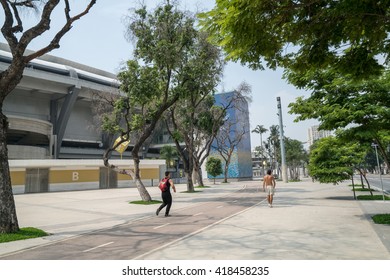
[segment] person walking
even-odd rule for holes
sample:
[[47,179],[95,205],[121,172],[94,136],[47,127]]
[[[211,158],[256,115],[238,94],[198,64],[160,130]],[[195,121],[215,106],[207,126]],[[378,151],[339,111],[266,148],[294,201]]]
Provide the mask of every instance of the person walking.
[[160,206],[156,211],[156,215],[158,216],[160,211],[165,207],[166,207],[165,213],[165,217],[171,216],[169,214],[172,203],[172,196],[170,190],[171,186],[174,192],[176,192],[176,189],[172,180],[171,178],[170,180],[170,173],[171,172],[167,171],[165,173],[165,178],[163,179],[165,182],[165,186],[161,193],[161,195],[163,202]]
[[267,175],[264,176],[263,181],[263,190],[266,191],[267,189],[267,199],[269,207],[272,208],[273,198],[275,191],[276,184],[274,176],[272,176],[272,171],[270,168],[267,172]]

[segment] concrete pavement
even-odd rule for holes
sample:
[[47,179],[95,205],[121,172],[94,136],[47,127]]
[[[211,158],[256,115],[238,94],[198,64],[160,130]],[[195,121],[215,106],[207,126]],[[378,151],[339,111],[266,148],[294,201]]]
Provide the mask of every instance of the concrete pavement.
[[[273,208],[268,208],[263,191],[257,192],[260,204],[206,227],[192,235],[186,236],[141,255],[143,259],[253,259],[280,260],[343,259],[358,260],[363,259],[390,260],[390,226],[373,224],[371,214],[390,213],[390,201],[355,201],[348,183],[336,185],[314,183],[307,179],[300,182],[283,183],[278,181]],[[136,188],[121,188],[117,189],[15,195],[15,199],[20,227],[33,226],[53,234],[47,237],[0,244],[0,257],[21,250],[54,242],[92,231],[110,227],[154,215],[157,205],[146,206],[130,204],[127,202],[140,199]],[[184,193],[186,185],[178,185],[171,212],[173,216],[176,210],[228,195],[242,187],[255,188],[262,183],[257,181],[212,185],[198,193]],[[159,191],[157,187],[147,187],[154,200],[159,198]]]

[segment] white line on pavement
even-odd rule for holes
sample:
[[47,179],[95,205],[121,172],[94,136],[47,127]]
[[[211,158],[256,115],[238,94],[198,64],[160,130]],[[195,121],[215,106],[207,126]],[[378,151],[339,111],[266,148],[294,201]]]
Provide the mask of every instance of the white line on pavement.
[[153,228],[154,229],[158,229],[166,226],[170,224],[171,223],[167,223]]
[[194,216],[198,216],[203,214],[203,212],[199,212],[199,213],[192,215]]
[[107,246],[115,242],[109,242],[89,249],[82,251],[84,252],[88,252],[102,247]]

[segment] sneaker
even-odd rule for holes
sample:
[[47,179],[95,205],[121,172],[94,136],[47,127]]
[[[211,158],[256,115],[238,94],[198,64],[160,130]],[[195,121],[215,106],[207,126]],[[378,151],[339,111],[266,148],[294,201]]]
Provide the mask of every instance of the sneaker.
[[271,208],[272,206],[269,202],[268,206]]
[[156,214],[158,217],[159,213],[159,209],[156,210]]
[[172,215],[168,214],[165,214],[165,217],[170,217]]

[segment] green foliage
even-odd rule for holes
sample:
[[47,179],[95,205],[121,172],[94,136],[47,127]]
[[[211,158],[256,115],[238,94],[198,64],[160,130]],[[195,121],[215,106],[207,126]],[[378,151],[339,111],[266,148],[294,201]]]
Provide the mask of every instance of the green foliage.
[[209,157],[206,163],[206,171],[213,177],[215,177],[223,173],[222,164],[221,160],[218,158],[213,157]]
[[16,241],[17,240],[21,240],[34,238],[43,237],[48,235],[50,235],[42,230],[30,227],[25,227],[27,228],[21,228],[18,232],[14,233],[8,233],[0,234],[0,243]]
[[285,141],[286,161],[288,164],[290,170],[291,180],[299,180],[299,170],[303,165],[305,163],[308,161],[308,155],[304,148],[302,143],[298,140],[287,138],[286,137]]
[[378,224],[385,224],[390,225],[390,214],[378,214],[373,216],[372,217],[373,221]]
[[[360,200],[383,200],[383,195],[361,195],[357,196],[357,199]],[[384,196],[385,201],[386,200],[390,200],[390,198],[388,196]]]
[[201,26],[211,34],[211,40],[222,47],[228,55],[228,59],[246,64],[255,69],[262,69],[265,65],[273,69],[279,66],[286,67],[303,74],[308,70],[324,68],[330,65],[334,65],[339,73],[350,74],[359,79],[379,74],[383,67],[382,60],[377,59],[379,55],[383,57],[386,64],[389,60],[390,44],[388,37],[390,30],[389,20],[390,10],[390,0],[378,1],[374,0],[358,1],[345,0],[337,1],[328,0],[316,1],[233,0],[217,0],[214,8],[210,11],[199,15]]
[[363,138],[366,135],[373,137],[376,131],[380,130],[387,129],[390,121],[390,115],[389,111],[390,103],[389,95],[390,87],[390,72],[386,71],[378,78],[358,82],[347,76],[343,76],[331,69],[324,71],[307,72],[305,76],[290,72],[288,76],[289,80],[294,84],[312,91],[310,97],[304,99],[303,97],[297,98],[296,102],[289,105],[290,109],[290,113],[298,114],[297,120],[318,119],[321,121],[321,128],[328,130],[334,130],[340,128],[344,128],[351,124],[355,124],[352,130],[360,133]]
[[[124,96],[117,99],[113,104],[113,109],[102,117],[104,130],[112,134],[137,133],[141,142],[150,135],[157,122],[161,118],[162,114],[180,98],[185,97],[199,78],[196,74],[200,71],[198,67],[204,61],[196,61],[196,51],[199,40],[199,33],[194,26],[194,18],[187,13],[179,10],[167,1],[163,1],[162,5],[158,6],[154,11],[148,11],[145,5],[133,11],[128,18],[127,29],[128,38],[135,43],[133,59],[129,60],[118,75],[121,85],[120,89]],[[133,136],[135,144],[139,141]],[[206,82],[214,84],[215,80]]]
[[172,146],[171,146],[165,145],[167,146],[163,146],[160,150],[160,157],[166,160],[166,164],[168,167],[172,167],[173,166],[172,162],[173,164],[174,159],[177,159],[178,155],[177,149]]
[[360,164],[363,160],[365,155],[364,149],[356,142],[344,142],[335,137],[331,136],[332,137],[323,138],[315,142],[311,149],[308,168],[310,176],[322,183],[332,183],[336,184],[342,181],[349,179],[353,173],[353,167]]
[[[311,119],[318,119],[321,123],[320,128],[328,130],[335,130],[339,129],[338,136],[344,139],[354,139],[369,148],[372,142],[376,141],[381,147],[385,147],[389,144],[390,102],[389,94],[390,90],[390,71],[384,71],[380,77],[367,80],[356,81],[350,76],[344,76],[332,69],[307,72],[305,76],[292,72],[288,72],[288,78],[292,83],[312,92],[309,98],[298,97],[295,102],[290,104],[290,113],[298,115],[296,121]],[[389,155],[385,148],[379,150],[385,161],[389,163]]]
[[[213,101],[207,96],[212,94],[218,84],[224,63],[221,57],[219,49],[208,42],[206,34],[197,30],[194,26],[195,18],[188,13],[180,10],[168,1],[163,1],[162,5],[158,6],[154,11],[149,11],[146,6],[142,6],[134,11],[128,18],[128,38],[135,43],[135,47],[132,60],[128,61],[117,77],[121,83],[121,90],[125,96],[114,102],[114,109],[108,114],[103,116],[103,129],[111,133],[135,132],[140,135],[140,139],[144,139],[143,135],[148,134],[165,111],[176,103],[179,99],[184,100],[175,108],[193,108],[193,104],[187,100],[194,100],[198,103],[203,97],[207,104]],[[197,120],[203,128],[210,130],[210,117],[204,114],[197,118],[191,118],[187,115],[182,124],[188,130],[193,124],[193,120]]]

